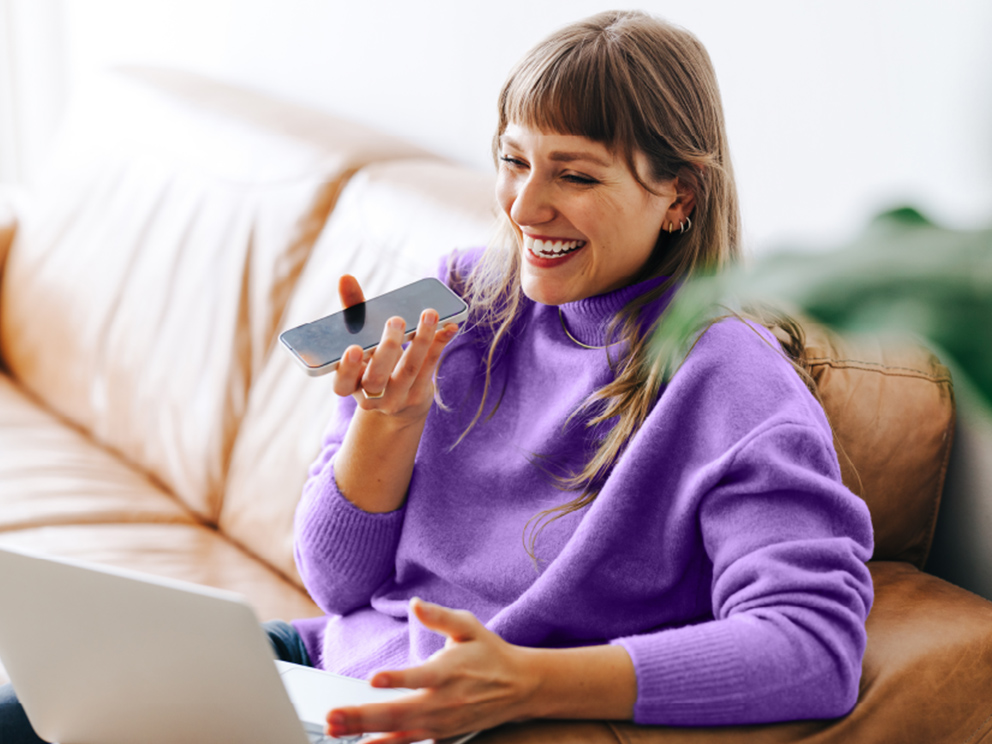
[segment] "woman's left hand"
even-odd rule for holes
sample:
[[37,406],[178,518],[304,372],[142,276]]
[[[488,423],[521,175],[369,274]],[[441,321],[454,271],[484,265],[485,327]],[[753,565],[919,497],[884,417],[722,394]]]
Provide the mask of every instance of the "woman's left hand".
[[531,717],[527,706],[538,683],[527,660],[528,649],[510,644],[486,628],[471,612],[446,608],[414,598],[411,602],[412,611],[424,626],[447,637],[444,648],[432,656],[422,665],[403,670],[377,672],[371,680],[372,686],[383,688],[401,687],[418,691],[389,702],[332,709],[327,716],[328,734],[339,737],[367,732],[387,732],[368,743],[397,744],[444,738]]

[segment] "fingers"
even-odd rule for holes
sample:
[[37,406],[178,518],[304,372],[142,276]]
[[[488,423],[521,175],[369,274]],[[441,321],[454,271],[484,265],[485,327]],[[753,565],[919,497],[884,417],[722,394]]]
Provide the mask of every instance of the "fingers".
[[357,279],[353,276],[347,274],[340,277],[338,287],[339,296],[341,300],[342,307],[346,309],[354,305],[359,304],[365,301],[364,295]]
[[363,359],[363,349],[356,345],[351,345],[345,352],[338,366],[333,383],[334,393],[340,396],[348,396],[354,394],[358,388],[359,381],[366,368],[366,363]]
[[329,712],[327,718],[328,730],[331,736],[340,737],[369,732],[391,732],[376,741],[391,742],[413,742],[430,738],[430,733],[423,729],[401,728],[410,725],[411,719],[419,717],[417,709],[414,705],[397,701],[392,703],[370,704],[335,709]]
[[433,373],[444,349],[457,333],[458,328],[454,323],[449,323],[436,332],[423,360],[420,371],[412,385],[413,388],[422,387],[433,390]]
[[[465,610],[455,610],[425,601],[415,597],[410,602],[410,607],[419,621],[427,628],[448,637],[449,642],[462,643],[474,640],[489,632],[473,613]],[[420,665],[400,670],[379,671],[370,680],[370,686],[381,688],[398,688],[419,689],[439,687],[445,682],[450,671],[441,658],[440,652],[433,655],[430,660]]]
[[392,380],[408,389],[419,374],[436,333],[438,315],[436,311],[428,309],[421,314],[420,321],[414,337],[405,352],[398,368],[392,376]]
[[372,407],[397,411],[408,405],[420,406],[428,405],[433,398],[433,373],[444,347],[457,334],[457,326],[448,323],[439,333],[437,329],[438,318],[435,310],[425,310],[413,338],[404,350],[406,328],[401,318],[392,318],[387,324],[380,342],[359,375],[358,367],[348,367],[341,373],[347,381],[341,386],[355,392],[359,387],[370,395],[386,392],[386,399],[377,401]]
[[[457,334],[458,327],[450,322],[438,330],[438,313],[431,308],[422,313],[415,334],[404,350],[406,331],[405,323],[401,317],[390,318],[384,329],[379,344],[369,357],[356,345],[348,348],[339,363],[333,386],[335,393],[342,396],[354,395],[363,390],[369,397],[360,397],[359,404],[364,408],[372,408],[393,414],[405,409],[426,411],[433,399],[433,374],[444,348]],[[361,291],[352,277],[345,276],[341,281],[342,302],[350,291],[354,293],[352,298],[361,297]]]
[[[405,337],[405,323],[401,317],[393,317],[388,320],[384,329],[379,345],[374,351],[361,379],[360,387],[371,395],[377,395],[386,390],[391,375],[403,351],[402,345]],[[393,390],[394,394],[399,391]]]
[[410,601],[410,606],[418,620],[427,628],[443,635],[456,642],[464,642],[475,639],[484,629],[482,623],[470,612],[463,610],[454,610],[430,603],[415,597]]
[[438,687],[447,679],[446,674],[442,665],[430,660],[421,665],[400,670],[379,671],[369,680],[370,686],[378,688],[404,688],[414,690]]
[[407,688],[413,691],[387,703],[343,707],[330,711],[327,718],[329,732],[336,737],[367,732],[389,732],[372,741],[396,744],[432,738],[439,739],[521,718],[521,701],[530,698],[533,689],[521,687],[521,666],[499,648],[500,644],[507,645],[483,626],[470,612],[453,610],[416,599],[411,600],[411,609],[423,625],[454,638],[466,639],[432,656],[428,661],[416,667],[378,672],[369,682],[376,688]]

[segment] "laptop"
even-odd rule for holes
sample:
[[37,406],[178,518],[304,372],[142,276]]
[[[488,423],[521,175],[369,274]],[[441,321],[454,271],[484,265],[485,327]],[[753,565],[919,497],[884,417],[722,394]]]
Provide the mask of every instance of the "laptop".
[[[62,744],[230,744],[309,744],[313,742],[359,742],[372,735],[335,739],[323,736],[326,712],[337,706],[388,701],[411,691],[372,688],[367,682],[275,660],[268,639],[250,605],[235,593],[126,570],[0,548],[0,657],[32,725],[43,739]],[[475,734],[445,740],[460,744]]]

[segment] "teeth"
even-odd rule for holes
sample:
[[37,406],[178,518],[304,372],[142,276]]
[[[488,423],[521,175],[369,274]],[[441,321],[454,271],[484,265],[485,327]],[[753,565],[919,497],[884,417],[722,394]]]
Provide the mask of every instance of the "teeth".
[[524,247],[536,256],[543,258],[554,258],[559,257],[576,249],[585,245],[584,241],[579,240],[567,241],[536,240],[524,235]]

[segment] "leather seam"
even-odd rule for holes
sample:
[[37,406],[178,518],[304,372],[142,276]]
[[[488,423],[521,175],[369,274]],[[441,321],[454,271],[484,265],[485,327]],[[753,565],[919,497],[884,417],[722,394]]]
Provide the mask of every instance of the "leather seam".
[[606,725],[609,730],[613,735],[618,744],[629,744],[629,739],[619,731],[616,727],[614,723],[606,721]]
[[974,740],[976,735],[981,733],[983,728],[992,720],[992,713],[990,713],[988,717],[983,721],[979,725],[975,730],[962,744],[970,744]]
[[871,371],[890,375],[917,378],[932,381],[936,383],[951,382],[949,373],[932,374],[915,368],[885,365],[878,363],[849,359],[820,358],[807,359],[807,363],[811,366],[824,366],[842,369],[847,368],[859,369],[863,371]]

